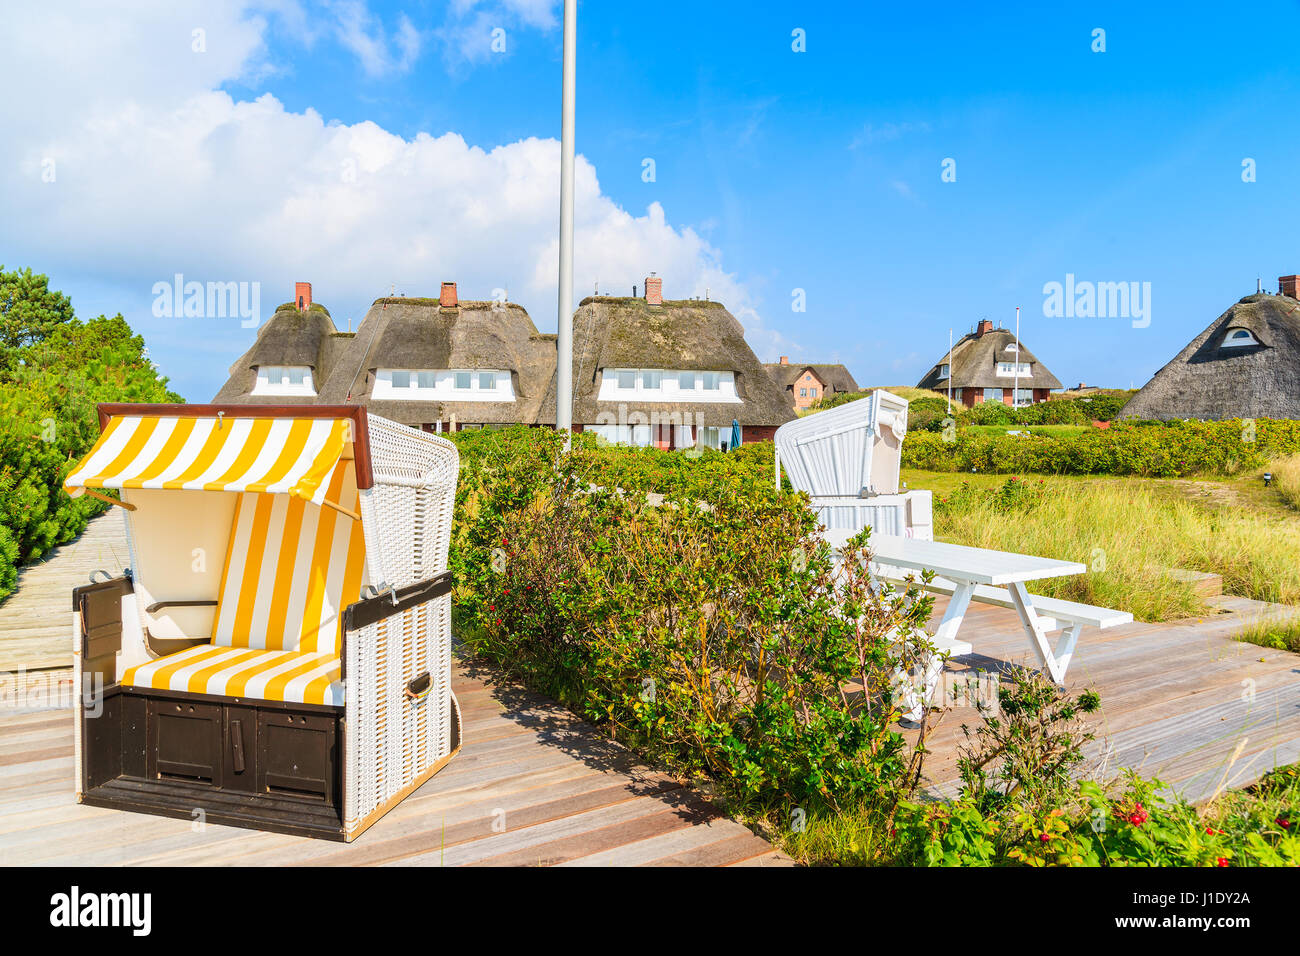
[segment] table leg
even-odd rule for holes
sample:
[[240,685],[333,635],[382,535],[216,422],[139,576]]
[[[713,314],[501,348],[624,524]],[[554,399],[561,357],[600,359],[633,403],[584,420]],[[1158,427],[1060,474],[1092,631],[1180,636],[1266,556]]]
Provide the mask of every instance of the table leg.
[[943,669],[943,662],[938,656],[954,643],[975,590],[975,584],[957,583],[943,617],[931,641],[937,648],[934,656],[927,660],[923,675],[923,692],[918,695],[907,674],[900,675],[904,678],[903,705],[907,708],[903,715],[906,719],[918,721],[924,713],[924,709],[932,700]]
[[1071,627],[1061,639],[1062,660],[1057,659],[1047,638],[1043,623],[1038,617],[1024,583],[1016,582],[1009,585],[1010,595],[1040,664],[1056,684],[1064,685],[1065,672],[1078,635],[1079,626]]

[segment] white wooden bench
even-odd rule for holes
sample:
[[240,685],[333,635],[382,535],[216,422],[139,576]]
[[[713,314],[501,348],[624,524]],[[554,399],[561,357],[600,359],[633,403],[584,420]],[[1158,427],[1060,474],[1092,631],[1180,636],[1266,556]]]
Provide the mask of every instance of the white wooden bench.
[[[1037,620],[1043,633],[1065,630],[1051,654],[1063,678],[1084,626],[1091,626],[1102,630],[1132,622],[1132,613],[1038,595],[1030,595],[1034,609],[1039,612]],[[930,592],[951,597],[958,589],[958,583],[937,575],[927,584],[921,582],[919,574],[902,568],[876,564],[873,569],[882,580],[895,585],[905,584],[910,573],[916,582]],[[1005,588],[988,585],[976,585],[970,599],[979,603],[1013,609],[1017,609],[1013,593]],[[970,651],[951,650],[951,656],[959,656]],[[954,642],[970,648],[965,642]]]
[[[935,572],[928,589],[951,596],[931,641],[936,648],[949,655],[968,653],[968,643],[955,640],[972,599],[1015,609],[1033,651],[1047,677],[1061,686],[1083,626],[1112,627],[1132,620],[1128,613],[1033,595],[1025,588],[1028,581],[1083,573],[1088,569],[1081,563],[897,536],[873,534],[870,541],[871,573],[883,581],[898,581],[910,575],[919,580],[923,571]],[[823,535],[838,553],[852,532],[829,528]],[[926,701],[932,693],[943,665],[940,659],[937,671],[930,665],[925,676]],[[910,695],[908,717],[915,719],[921,713],[922,701]],[[1048,638],[1049,631],[1065,629],[1054,648]]]

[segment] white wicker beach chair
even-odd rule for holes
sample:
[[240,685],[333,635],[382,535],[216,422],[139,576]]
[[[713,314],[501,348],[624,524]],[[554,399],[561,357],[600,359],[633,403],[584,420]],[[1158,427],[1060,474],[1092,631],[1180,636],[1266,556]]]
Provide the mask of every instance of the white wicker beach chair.
[[208,821],[350,841],[445,765],[460,746],[459,708],[451,689],[449,542],[459,458],[450,441],[343,406],[100,405],[102,437],[64,483],[68,493],[105,497],[100,489],[119,489],[128,531],[132,567],[74,591],[74,648],[79,697],[76,737],[79,800],[94,805],[188,817],[200,809]]

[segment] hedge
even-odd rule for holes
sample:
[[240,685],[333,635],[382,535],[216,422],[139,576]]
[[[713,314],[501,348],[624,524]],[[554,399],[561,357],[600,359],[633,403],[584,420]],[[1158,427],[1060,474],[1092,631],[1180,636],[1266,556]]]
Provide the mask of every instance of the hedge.
[[1106,429],[1091,429],[1081,435],[1065,437],[1042,435],[978,435],[959,428],[944,433],[909,431],[901,452],[904,467],[943,472],[971,471],[1006,474],[1018,473],[1176,477],[1196,475],[1229,475],[1262,467],[1273,458],[1300,452],[1300,420],[1241,420],[1235,419],[1216,422],[1116,422]]

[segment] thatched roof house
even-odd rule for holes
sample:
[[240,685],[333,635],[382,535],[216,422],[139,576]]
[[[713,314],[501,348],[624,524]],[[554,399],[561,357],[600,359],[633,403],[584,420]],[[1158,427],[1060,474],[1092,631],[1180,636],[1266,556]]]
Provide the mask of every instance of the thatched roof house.
[[[700,443],[713,446],[728,441],[733,420],[740,424],[744,442],[770,439],[777,426],[795,417],[790,405],[745,341],[743,325],[720,303],[706,300],[664,300],[660,277],[647,278],[645,297],[590,296],[582,300],[574,316],[573,421],[576,429],[595,431],[614,441],[671,448]],[[554,423],[554,384],[543,411],[543,421]]]
[[259,330],[255,342],[229,369],[230,377],[214,398],[214,402],[240,404],[313,404],[323,384],[329,377],[350,341],[351,335],[337,331],[327,309],[318,303],[312,303],[310,283],[298,282],[294,301],[281,305]]
[[951,359],[947,352],[918,383],[917,387],[946,392],[951,381],[954,399],[969,407],[984,401],[999,401],[1012,405],[1014,389],[1020,388],[1019,404],[1047,400],[1051,390],[1062,388],[1062,384],[1012,332],[1002,328],[995,328],[990,320],[982,320],[974,331],[962,337],[952,348]]
[[791,364],[787,356],[781,356],[778,363],[766,363],[764,367],[777,385],[785,392],[787,402],[796,412],[810,407],[825,398],[841,393],[853,393],[861,390],[846,366],[839,364]]
[[[514,423],[555,426],[556,335],[539,333],[525,309],[513,303],[459,300],[455,283],[444,282],[439,298],[386,297],[375,300],[355,333],[338,333],[323,308],[310,302],[310,290],[277,311],[236,365],[216,401],[286,403],[363,404],[382,417],[432,430],[490,427]],[[739,422],[745,442],[770,438],[778,425],[795,417],[784,395],[745,342],[743,327],[720,303],[695,300],[664,301],[657,277],[650,278],[645,298],[584,298],[574,316],[574,430],[593,430],[613,441],[672,448],[700,444],[716,447],[729,440],[733,421]]]
[[1125,405],[1121,416],[1152,419],[1198,419],[1259,418],[1300,419],[1300,301],[1297,297],[1297,276],[1282,277],[1280,294],[1259,293],[1242,298],[1218,317],[1163,368]]
[[376,414],[403,423],[432,428],[470,427],[538,422],[538,413],[555,366],[555,336],[540,334],[525,309],[512,303],[458,299],[455,283],[444,283],[440,298],[385,297],[374,301],[345,354],[319,395],[321,403],[365,403]]

